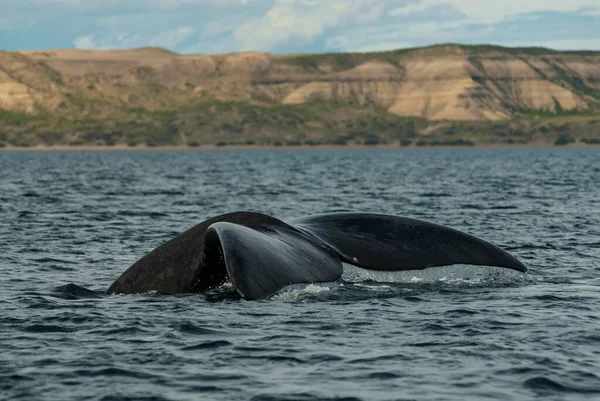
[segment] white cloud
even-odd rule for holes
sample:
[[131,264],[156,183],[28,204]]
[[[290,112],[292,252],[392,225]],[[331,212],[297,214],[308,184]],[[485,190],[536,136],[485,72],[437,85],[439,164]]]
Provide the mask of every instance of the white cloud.
[[[548,33],[548,41],[541,42],[527,41],[527,21],[535,21],[542,17],[540,12],[553,11],[557,13],[553,18],[558,19],[561,12],[574,12],[580,15],[600,16],[600,0],[574,0],[570,2],[550,0],[501,0],[497,1],[479,0],[414,0],[402,7],[392,7],[386,10],[388,21],[382,24],[374,24],[340,32],[327,39],[327,47],[347,51],[386,50],[446,42],[472,43],[474,38],[483,43],[499,43],[511,46],[544,46],[559,49],[599,49],[598,40],[593,38],[600,33],[599,29],[590,27],[589,32],[579,40],[564,40],[550,29]],[[510,43],[510,35],[503,35],[497,29],[497,23],[514,21],[511,32],[523,31],[522,42]],[[456,10],[455,17],[451,19],[439,18],[440,10]],[[539,41],[539,23],[536,32],[531,35]],[[565,15],[566,22],[570,18]]]
[[423,2],[410,3],[402,7],[394,9],[388,12],[388,15],[393,16],[404,16],[420,12],[426,11],[430,9],[435,5],[428,1],[421,1]]
[[[83,5],[96,6],[105,5],[110,6],[120,4],[132,3],[132,0],[19,0],[19,3],[27,3],[41,5],[54,5],[58,4],[73,5]],[[144,6],[173,7],[188,4],[224,4],[222,3],[229,4],[240,3],[241,0],[143,0]],[[5,0],[5,2],[11,2],[11,0]]]
[[194,32],[192,28],[185,27],[178,28],[161,32],[149,38],[141,34],[125,32],[118,33],[117,35],[107,35],[102,37],[98,37],[94,35],[85,35],[77,36],[73,42],[76,49],[94,49],[98,50],[107,49],[126,49],[143,47],[148,46],[152,46],[163,47],[168,49],[172,49],[189,37]]
[[432,21],[428,22],[415,22],[403,24],[400,28],[397,24],[390,24],[370,25],[343,32],[338,35],[328,38],[326,43],[328,47],[343,51],[359,52],[366,51],[379,51],[413,47],[417,45],[445,42],[459,41],[460,35],[466,35],[463,30],[461,21]]
[[327,47],[338,50],[356,52],[368,52],[387,51],[395,49],[409,48],[412,47],[411,43],[393,35],[378,35],[378,37],[371,37],[369,40],[361,39],[360,35],[354,36],[343,36],[339,35],[331,38],[327,40]]
[[447,5],[455,7],[467,16],[468,22],[477,23],[492,23],[501,21],[511,15],[540,11],[554,11],[563,12],[576,11],[585,8],[589,8],[590,12],[594,10],[600,10],[600,4],[599,0],[488,0],[423,0],[421,1],[415,1],[405,6],[394,9],[389,12],[390,16],[407,15],[417,12],[422,12],[434,7],[441,5]]
[[584,39],[554,40],[550,40],[541,42],[515,42],[507,44],[513,46],[521,46],[528,47],[532,46],[537,47],[545,47],[558,50],[582,50],[595,49],[600,50],[600,37],[596,37],[598,38]]
[[207,37],[219,35],[232,31],[238,25],[230,22],[231,18],[227,20],[223,21],[222,20],[216,21],[209,21],[203,25],[202,30],[202,36]]
[[86,49],[90,50],[93,49],[97,49],[97,46],[94,39],[93,35],[85,35],[81,36],[78,36],[74,39],[73,43],[76,49]]
[[184,41],[189,38],[192,33],[194,33],[194,29],[188,26],[183,26],[181,27],[165,31],[158,34],[151,38],[148,42],[148,46],[156,46],[166,48],[174,48]]
[[276,0],[275,5],[261,18],[249,21],[234,30],[234,38],[240,43],[242,50],[270,50],[279,44],[298,39],[304,43],[308,43],[320,35],[328,28],[351,22],[358,23],[363,23],[376,20],[381,14],[384,8],[381,1],[369,0],[329,0],[325,1],[311,0]]
[[596,17],[600,16],[600,6],[596,6],[598,7],[589,7],[585,8],[582,10],[582,14]]
[[174,29],[166,30],[154,35],[149,38],[143,35],[137,34],[132,34],[128,32],[121,32],[115,35],[109,35],[99,38],[93,35],[85,35],[77,36],[73,42],[76,49],[123,49],[150,46],[154,46],[172,49],[176,47],[191,36],[194,32],[194,29],[188,26],[183,26]]

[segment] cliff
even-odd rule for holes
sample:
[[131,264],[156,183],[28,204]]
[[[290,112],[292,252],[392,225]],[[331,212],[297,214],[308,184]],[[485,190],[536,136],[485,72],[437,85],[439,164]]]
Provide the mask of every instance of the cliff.
[[[553,132],[549,119],[562,124],[596,125],[595,117],[600,116],[600,52],[562,52],[539,48],[507,48],[492,46],[441,45],[423,48],[374,53],[304,55],[273,55],[261,53],[246,53],[215,55],[183,55],[156,48],[146,48],[122,51],[57,50],[47,51],[0,52],[0,142],[47,143],[143,143],[170,144],[232,142],[239,143],[285,141],[391,141],[428,135],[460,129],[468,133],[487,126],[490,133],[505,128],[504,140],[513,131],[522,130],[529,141],[534,137],[533,127],[543,136],[542,126]],[[583,134],[590,136],[596,131],[592,129]]]

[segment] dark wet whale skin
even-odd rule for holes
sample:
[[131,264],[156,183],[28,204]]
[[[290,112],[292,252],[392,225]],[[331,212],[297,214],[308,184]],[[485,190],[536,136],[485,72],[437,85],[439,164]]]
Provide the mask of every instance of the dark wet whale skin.
[[291,220],[289,224],[267,215],[250,212],[234,212],[215,217],[200,223],[152,251],[129,268],[107,290],[108,294],[120,293],[129,294],[153,291],[164,294],[197,293],[219,286],[229,279],[240,295],[248,300],[265,298],[289,284],[335,281],[342,276],[342,262],[350,263],[366,269],[390,271],[424,269],[429,267],[459,264],[498,266],[524,272],[527,268],[510,254],[490,243],[465,233],[444,226],[409,218],[377,214],[355,213],[339,213],[311,216]]
[[280,221],[262,214],[241,212],[235,212],[214,217],[195,226],[155,249],[135,263],[124,273],[107,289],[107,293],[139,293],[151,291],[167,294],[199,292],[210,287],[210,283],[203,284],[199,282],[203,270],[210,266],[210,257],[205,252],[205,238],[208,227],[217,222],[226,222],[251,226],[255,225],[268,224],[272,219],[275,223]]

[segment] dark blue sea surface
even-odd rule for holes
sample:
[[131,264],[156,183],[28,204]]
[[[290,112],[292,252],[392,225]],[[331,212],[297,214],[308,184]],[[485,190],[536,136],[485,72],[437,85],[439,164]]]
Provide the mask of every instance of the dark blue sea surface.
[[[0,152],[0,400],[532,400],[600,399],[600,149],[540,149],[536,150],[400,150],[228,151]],[[340,282],[287,288],[266,301],[243,301],[227,285],[208,294],[169,296],[153,294],[99,297],[56,288],[72,282],[101,293],[139,257],[186,229],[207,218],[235,210],[259,211],[283,219],[325,212],[352,211],[387,213],[429,220],[471,233],[507,249],[530,267],[527,275],[499,268],[456,266],[401,273],[373,273],[348,266]]]

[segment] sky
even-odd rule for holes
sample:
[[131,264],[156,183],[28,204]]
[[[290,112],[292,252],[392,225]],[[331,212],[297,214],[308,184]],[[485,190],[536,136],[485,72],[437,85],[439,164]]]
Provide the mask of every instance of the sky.
[[243,51],[259,51],[275,53],[309,53],[388,50],[450,42],[468,44],[488,43],[509,46],[542,46],[557,49],[600,50],[600,0],[0,0],[0,49],[9,51],[20,50],[68,48],[93,49],[122,49],[149,46],[159,46],[176,52],[213,54]]

